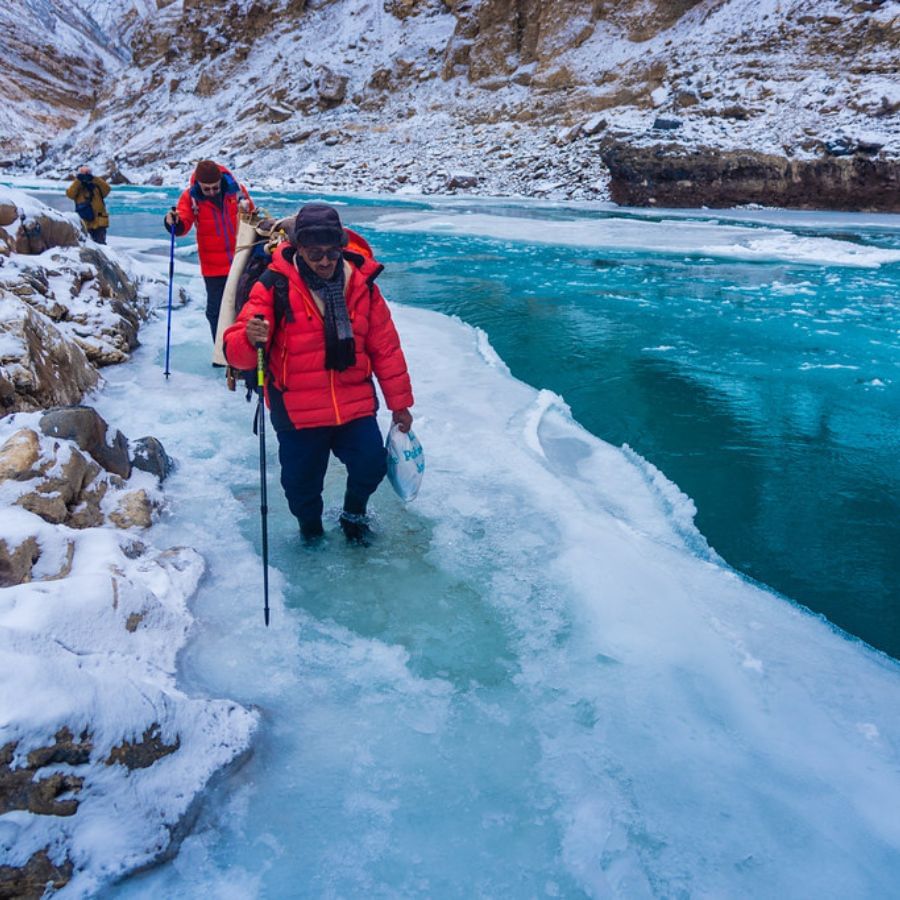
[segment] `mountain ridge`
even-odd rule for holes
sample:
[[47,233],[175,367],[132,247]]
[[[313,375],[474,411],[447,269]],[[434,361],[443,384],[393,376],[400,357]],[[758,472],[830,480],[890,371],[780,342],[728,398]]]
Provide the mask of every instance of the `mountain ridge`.
[[234,167],[246,178],[278,177],[312,188],[434,192],[461,190],[581,199],[608,199],[604,146],[680,145],[688,149],[741,150],[799,160],[858,154],[891,162],[900,158],[900,84],[896,78],[900,44],[900,3],[877,0],[516,0],[387,0],[377,5],[361,0],[177,0],[152,10],[135,3],[82,3],[127,50],[126,61],[107,63],[95,96],[74,128],[61,118],[55,139],[31,146],[23,128],[17,154],[0,146],[7,166],[38,166],[46,175],[85,158],[134,180],[181,180],[195,159],[208,155]]

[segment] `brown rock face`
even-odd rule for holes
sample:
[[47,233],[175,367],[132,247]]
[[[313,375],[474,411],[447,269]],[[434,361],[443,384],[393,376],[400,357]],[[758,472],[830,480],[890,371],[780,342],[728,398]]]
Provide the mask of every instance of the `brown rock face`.
[[74,225],[67,221],[43,215],[28,218],[20,225],[15,237],[15,252],[25,255],[40,254],[51,248],[76,246],[79,242],[80,232]]
[[[58,39],[59,24],[52,4],[16,5],[5,3],[0,11],[0,32],[3,36],[4,58],[4,76],[0,81],[0,102],[18,111],[22,127],[16,130],[4,128],[0,138],[0,156],[8,158],[24,151],[32,150],[50,135],[70,127],[91,107],[103,82],[104,72],[97,46],[87,28],[79,36],[81,51],[77,53],[60,49],[53,42]],[[69,12],[66,30],[79,31],[79,15]]]
[[126,741],[113,748],[106,761],[106,765],[120,764],[130,769],[147,768],[161,758],[177,751],[180,746],[180,739],[177,735],[173,744],[166,744],[161,737],[159,723],[155,723],[144,731],[141,741],[132,742]]
[[[147,67],[159,59],[173,60],[180,57],[205,65],[232,47],[250,49],[257,40],[267,36],[275,19],[290,19],[299,17],[306,5],[306,0],[289,0],[285,4],[274,0],[257,0],[244,9],[232,0],[185,0],[178,10],[167,11],[170,3],[159,2],[160,13],[136,27],[132,41],[133,60],[139,67]],[[165,22],[164,27],[160,28],[160,18]],[[209,28],[210,23],[215,23],[215,28]]]
[[9,743],[0,748],[0,815],[13,810],[26,810],[39,815],[71,816],[76,813],[79,803],[78,798],[57,799],[63,794],[80,792],[83,782],[82,777],[56,772],[40,777],[40,770],[49,765],[62,763],[74,766],[86,764],[89,760],[92,744],[87,734],[82,734],[77,742],[68,728],[64,727],[55,735],[55,744],[29,752],[26,766],[12,766],[16,743]]
[[0,449],[0,481],[11,479],[23,481],[31,478],[38,474],[35,466],[40,456],[40,443],[37,433],[31,429],[25,428],[16,432],[6,440]]
[[8,587],[28,582],[32,576],[32,569],[40,557],[41,550],[35,537],[28,537],[17,546],[10,547],[5,539],[0,539],[0,587]]
[[609,141],[602,149],[603,160],[611,174],[611,194],[615,202],[626,206],[697,207],[704,206],[720,208],[752,203],[799,209],[828,209],[857,211],[900,212],[900,163],[894,160],[874,159],[862,155],[806,160],[793,160],[748,150],[722,152],[709,147],[691,150],[672,144],[637,147]]
[[116,509],[109,514],[109,520],[118,527],[124,529],[132,527],[146,528],[152,524],[152,514],[153,506],[145,490],[141,489],[126,493],[120,499]]
[[[66,405],[78,402],[87,390],[94,387],[98,380],[97,373],[78,346],[66,340],[48,319],[24,305],[21,318],[4,321],[0,329],[18,340],[23,348],[23,355],[10,359],[0,357],[0,410],[4,414],[19,411],[30,411],[57,405]],[[3,302],[12,302],[5,297]]]
[[92,527],[103,523],[103,516],[100,510],[100,503],[108,488],[108,483],[97,478],[101,471],[99,466],[74,448],[70,448],[68,459],[60,465],[55,455],[49,460],[45,460],[42,468],[56,474],[44,475],[35,488],[18,499],[17,504],[53,524],[66,524],[74,528]]
[[0,203],[0,227],[8,226],[14,223],[18,218],[18,211],[15,205],[4,203]]
[[0,897],[21,900],[39,900],[45,895],[48,885],[54,890],[59,890],[68,883],[74,870],[72,862],[67,858],[60,864],[53,863],[49,857],[47,848],[34,854],[23,867],[19,868],[0,864]]

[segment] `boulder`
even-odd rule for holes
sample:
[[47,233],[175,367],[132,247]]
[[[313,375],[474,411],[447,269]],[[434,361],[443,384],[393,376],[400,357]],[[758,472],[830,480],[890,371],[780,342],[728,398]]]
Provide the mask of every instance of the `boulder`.
[[96,480],[101,471],[97,463],[87,458],[75,447],[70,444],[61,445],[55,444],[53,455],[43,459],[40,466],[39,479],[34,489],[23,494],[16,500],[17,504],[52,524],[66,524],[74,528],[86,528],[102,524],[103,516],[100,510],[100,503],[108,487],[105,480]]
[[472,188],[478,184],[479,178],[474,174],[466,172],[457,172],[449,174],[444,184],[444,189],[448,190]]
[[825,154],[833,157],[850,156],[856,151],[855,143],[846,137],[843,136],[824,142]]
[[[174,461],[169,457],[160,441],[152,436],[147,436],[137,439],[133,444],[132,467],[154,474],[161,483],[174,468]],[[0,450],[0,465],[2,465],[2,450]]]
[[861,140],[857,142],[856,148],[856,152],[868,155],[875,155],[885,146],[882,142],[867,140]]
[[0,335],[7,335],[16,342],[21,349],[18,354],[6,354],[0,357],[0,412],[6,414],[18,411],[30,411],[58,405],[78,403],[86,391],[97,385],[98,374],[90,364],[83,350],[73,341],[68,340],[51,321],[18,299],[0,289],[0,296],[6,304],[21,303],[21,312],[0,321]]
[[55,247],[71,247],[79,244],[82,236],[82,230],[66,219],[52,217],[48,215],[41,214],[27,217],[21,221],[15,237],[15,252],[25,255],[36,255]]
[[65,499],[57,493],[38,489],[22,495],[15,503],[51,524],[63,524],[67,519],[69,512]]
[[683,109],[697,106],[701,102],[700,98],[694,91],[682,89],[676,92],[674,98],[674,103],[676,107]]
[[153,504],[144,489],[124,493],[118,500],[118,505],[108,516],[109,520],[119,528],[126,529],[134,527],[143,528],[149,527],[152,523]]
[[106,179],[110,185],[129,185],[133,182],[115,165]]
[[582,124],[581,129],[584,135],[589,137],[597,134],[606,129],[608,124],[607,119],[598,114],[591,117]]
[[334,72],[326,67],[321,67],[316,80],[316,87],[319,98],[324,106],[336,106],[343,102],[345,97],[349,78]]
[[72,440],[106,470],[127,479],[131,473],[131,464],[128,451],[128,441],[120,431],[111,429],[102,417],[91,407],[78,405],[51,409],[42,416],[39,423],[42,432],[49,436],[65,438]]
[[28,428],[23,428],[11,435],[0,448],[0,482],[10,479],[21,481],[29,480],[38,474],[36,465],[41,453],[40,441],[36,432]]
[[18,208],[13,204],[0,202],[0,227],[5,227],[14,224],[19,217]]
[[[90,247],[82,247],[79,251],[80,260],[94,269],[100,285],[101,296],[114,298],[125,302],[131,306],[139,303],[138,291],[136,286],[121,267],[100,250]],[[128,310],[127,315],[131,318],[133,326],[137,328],[138,316],[136,310]],[[121,314],[124,313],[119,309],[115,310]]]
[[17,545],[11,547],[5,539],[0,538],[0,587],[9,587],[31,581],[32,569],[40,557],[40,546],[34,536],[29,536]]

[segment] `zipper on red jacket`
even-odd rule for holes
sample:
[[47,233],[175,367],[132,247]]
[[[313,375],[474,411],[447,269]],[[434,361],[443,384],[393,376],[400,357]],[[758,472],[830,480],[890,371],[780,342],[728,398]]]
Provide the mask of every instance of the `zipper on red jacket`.
[[334,379],[334,370],[330,370],[330,387],[333,405],[336,417],[336,424],[338,425],[342,424],[340,413],[335,390]]

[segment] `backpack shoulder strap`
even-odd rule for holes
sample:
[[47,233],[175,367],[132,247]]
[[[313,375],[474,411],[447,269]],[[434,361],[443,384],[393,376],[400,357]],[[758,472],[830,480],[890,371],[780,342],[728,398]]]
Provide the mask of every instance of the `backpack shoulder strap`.
[[285,275],[267,268],[258,280],[268,289],[274,289],[274,330],[278,329],[283,321],[293,322],[294,318],[289,299],[289,282]]

